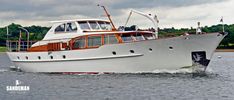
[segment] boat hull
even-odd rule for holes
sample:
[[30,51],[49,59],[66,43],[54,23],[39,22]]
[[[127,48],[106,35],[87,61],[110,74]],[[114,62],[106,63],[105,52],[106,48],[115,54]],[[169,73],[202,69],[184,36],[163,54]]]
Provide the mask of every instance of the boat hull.
[[19,67],[22,71],[31,72],[100,72],[129,73],[148,72],[152,72],[155,70],[175,70],[183,68],[198,65],[208,66],[210,60],[216,48],[226,34],[213,33],[211,34],[191,35],[162,39],[142,41],[136,42],[116,44],[108,45],[104,45],[98,48],[93,49],[77,50],[58,51],[50,52],[9,52],[7,53],[9,57],[17,67]]

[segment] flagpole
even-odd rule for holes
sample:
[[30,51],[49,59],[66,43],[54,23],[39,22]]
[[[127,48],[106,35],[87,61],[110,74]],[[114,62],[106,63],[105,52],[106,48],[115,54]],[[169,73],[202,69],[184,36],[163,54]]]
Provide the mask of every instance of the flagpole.
[[19,39],[18,44],[18,53],[20,51],[21,47],[21,40],[22,34],[20,29]]
[[7,27],[7,39],[8,41],[9,30],[7,25],[6,29]]
[[225,32],[224,28],[224,24],[223,15],[221,19],[222,23],[222,27],[224,33]]
[[224,29],[224,23],[222,21],[223,27],[223,32],[225,32]]
[[9,39],[8,34],[9,36],[9,30],[7,25],[6,29],[7,27],[7,35],[6,44],[7,50],[9,50],[8,41],[8,37]]
[[223,25],[222,29],[223,27],[223,32],[225,32],[224,29],[224,22],[222,22],[222,27]]

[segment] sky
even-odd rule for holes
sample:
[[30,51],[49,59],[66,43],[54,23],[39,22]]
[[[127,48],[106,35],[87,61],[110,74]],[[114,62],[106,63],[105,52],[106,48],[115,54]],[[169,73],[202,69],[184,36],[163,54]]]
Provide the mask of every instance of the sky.
[[[224,24],[234,24],[234,0],[0,0],[0,27],[3,27],[12,23],[16,23],[25,26],[35,25],[46,26],[50,26],[53,24],[49,21],[60,20],[78,19],[89,18],[94,18],[107,19],[103,16],[105,11],[96,5],[98,4],[106,6],[107,9],[111,15],[114,23],[117,27],[118,26],[124,25],[130,12],[132,9],[137,10],[143,12],[147,14],[157,14],[159,21],[159,28],[168,28],[172,27],[179,28],[188,28],[197,26],[197,22],[201,22],[201,26],[209,26],[213,25],[220,24],[220,20],[223,15]],[[135,24],[141,27],[149,27],[153,24],[145,18],[134,13],[129,21],[128,25],[132,25]]]

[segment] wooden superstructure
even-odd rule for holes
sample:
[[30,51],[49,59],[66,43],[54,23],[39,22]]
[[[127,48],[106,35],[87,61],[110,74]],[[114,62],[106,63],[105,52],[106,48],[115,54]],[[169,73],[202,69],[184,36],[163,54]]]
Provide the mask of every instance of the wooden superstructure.
[[28,49],[27,51],[32,52],[51,51],[71,50],[92,49],[97,48],[103,45],[117,44],[122,43],[126,43],[143,41],[153,39],[155,39],[155,37],[152,33],[148,32],[142,32],[138,31],[140,32],[130,32],[126,33],[116,32],[106,34],[102,34],[100,31],[99,34],[84,35],[72,38],[69,41],[65,42],[58,42],[50,43],[43,45],[35,46]]

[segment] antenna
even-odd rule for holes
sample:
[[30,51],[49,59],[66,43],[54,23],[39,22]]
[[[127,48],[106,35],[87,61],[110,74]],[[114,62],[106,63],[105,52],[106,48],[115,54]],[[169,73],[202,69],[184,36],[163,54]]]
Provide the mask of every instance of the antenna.
[[9,49],[9,45],[8,47],[9,43],[9,40],[8,42],[9,36],[9,29],[7,25],[6,30],[7,30],[7,34],[6,45],[8,51]]
[[105,6],[99,5],[100,4],[96,5],[99,6],[103,8],[105,12],[105,13],[109,20],[113,28],[114,29],[111,29],[115,31],[116,29],[110,16],[110,15],[106,9]]

